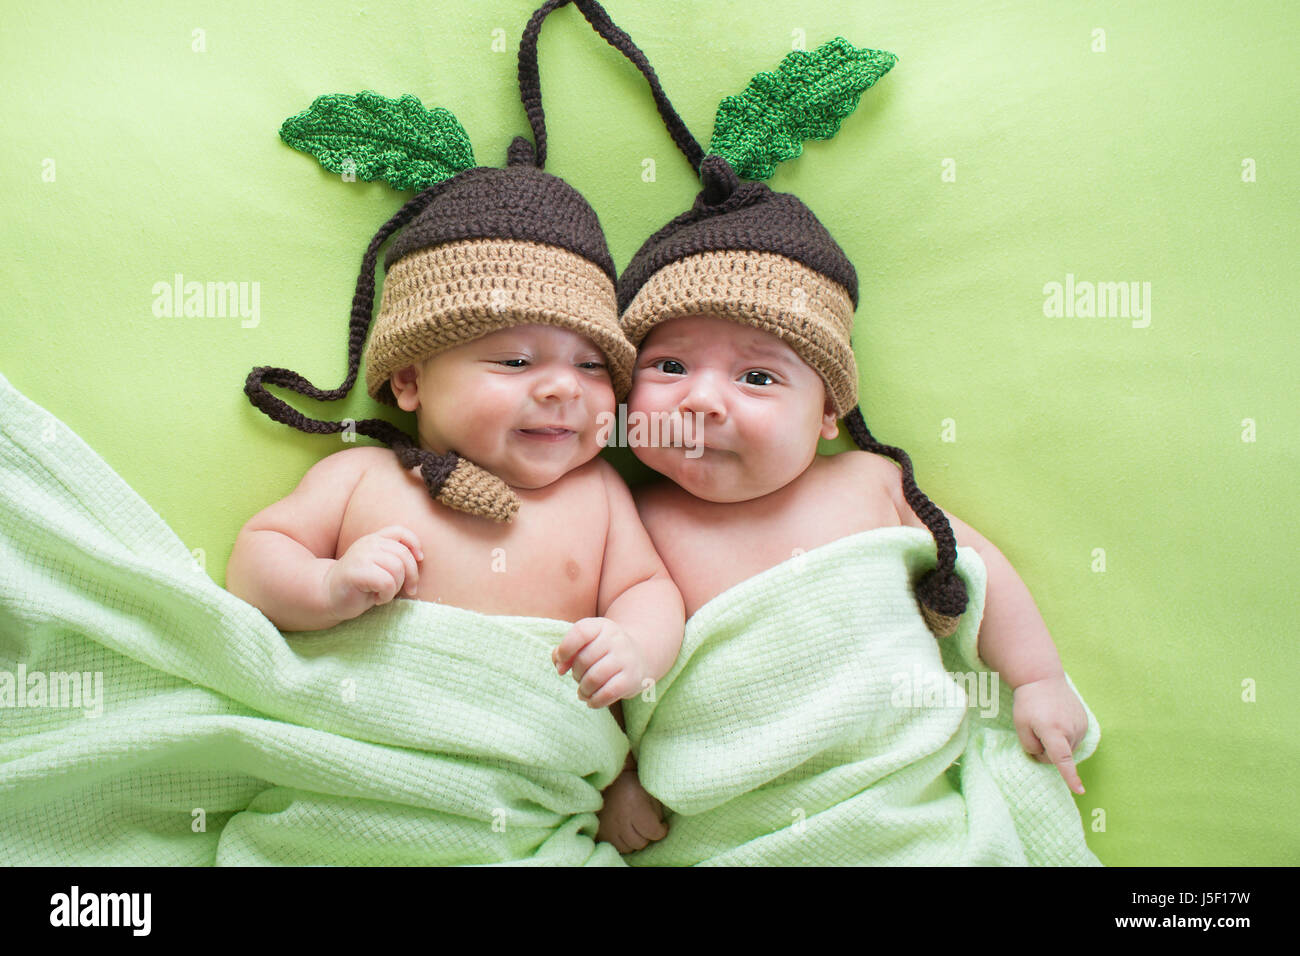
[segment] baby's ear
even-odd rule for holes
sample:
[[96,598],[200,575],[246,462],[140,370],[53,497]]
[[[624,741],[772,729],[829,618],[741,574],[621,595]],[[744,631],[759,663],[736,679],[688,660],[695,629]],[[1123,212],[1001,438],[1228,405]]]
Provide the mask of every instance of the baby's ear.
[[418,371],[415,365],[409,365],[393,372],[390,377],[390,386],[399,408],[409,412],[417,409],[419,405],[418,390]]
[[835,439],[838,435],[839,430],[837,422],[838,418],[831,397],[825,399],[823,411],[823,422],[820,434],[822,438],[829,440]]

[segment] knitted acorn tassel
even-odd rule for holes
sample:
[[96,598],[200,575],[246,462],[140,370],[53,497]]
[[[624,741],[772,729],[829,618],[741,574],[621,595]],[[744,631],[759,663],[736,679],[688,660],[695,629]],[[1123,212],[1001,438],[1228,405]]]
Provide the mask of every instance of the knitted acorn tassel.
[[955,537],[945,514],[917,486],[914,479],[910,459],[902,449],[877,443],[868,430],[859,407],[855,406],[843,419],[845,427],[854,441],[862,450],[889,456],[901,465],[904,496],[909,505],[935,538],[939,565],[925,574],[914,588],[923,618],[930,629],[938,638],[946,637],[955,632],[961,615],[966,609],[968,598],[965,584],[955,572],[956,552]]
[[402,465],[407,468],[419,467],[429,493],[434,499],[454,510],[491,519],[498,522],[510,522],[518,511],[520,502],[513,490],[498,477],[452,452],[441,455],[397,441],[392,447]]

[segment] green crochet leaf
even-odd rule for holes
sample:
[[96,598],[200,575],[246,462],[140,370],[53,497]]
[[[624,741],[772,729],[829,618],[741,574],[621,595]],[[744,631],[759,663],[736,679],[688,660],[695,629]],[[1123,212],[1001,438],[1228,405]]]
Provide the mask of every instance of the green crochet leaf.
[[756,180],[772,177],[777,163],[801,155],[804,140],[832,138],[842,122],[856,107],[861,94],[894,66],[898,57],[886,51],[856,48],[839,36],[812,51],[793,51],[785,57],[776,70],[754,76],[743,93],[725,98],[718,107],[710,151],[726,158],[740,178]]
[[362,180],[384,179],[398,190],[421,190],[475,165],[468,136],[453,114],[444,108],[426,109],[417,97],[408,93],[395,100],[367,90],[356,94],[330,94],[317,97],[309,109],[286,120],[279,131],[282,139],[292,147],[314,155],[326,169],[339,173],[352,172]]

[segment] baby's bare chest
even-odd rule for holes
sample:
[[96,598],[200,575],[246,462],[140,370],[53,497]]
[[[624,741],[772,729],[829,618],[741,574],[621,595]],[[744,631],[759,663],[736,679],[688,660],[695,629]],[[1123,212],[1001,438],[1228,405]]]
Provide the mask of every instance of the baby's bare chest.
[[405,526],[418,537],[425,556],[419,567],[418,598],[490,614],[543,617],[569,621],[596,615],[608,517],[600,479],[568,478],[541,492],[520,492],[521,506],[512,523],[501,523],[456,512],[432,501],[420,479],[394,463],[392,467],[368,470],[351,497],[341,528],[337,552],[341,556],[357,539],[391,525]]
[[826,481],[783,500],[712,504],[685,496],[647,515],[646,525],[673,580],[682,592],[688,617],[713,598],[732,587],[787,560],[844,537],[875,528],[900,524],[895,509],[885,490],[859,486],[845,488]]

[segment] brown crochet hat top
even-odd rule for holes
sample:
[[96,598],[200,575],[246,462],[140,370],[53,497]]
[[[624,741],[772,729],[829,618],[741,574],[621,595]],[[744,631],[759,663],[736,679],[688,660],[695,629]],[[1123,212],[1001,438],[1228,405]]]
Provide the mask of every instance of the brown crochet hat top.
[[556,246],[594,262],[614,283],[615,267],[595,211],[580,193],[565,181],[532,165],[532,150],[524,140],[524,151],[512,153],[506,168],[478,167],[465,170],[445,182],[436,202],[431,204],[393,240],[383,261],[386,272],[398,259],[420,249],[460,240],[483,238],[519,239]]
[[389,378],[394,371],[498,330],[532,323],[559,326],[589,338],[604,354],[617,402],[629,391],[635,351],[617,325],[614,266],[596,212],[572,186],[536,167],[533,146],[518,137],[510,150],[506,168],[472,167],[431,188],[428,203],[398,235],[386,255],[386,274],[380,310],[371,332],[366,359],[366,390],[381,403],[396,405]]
[[624,270],[618,282],[618,307],[622,313],[649,278],[665,266],[701,252],[735,250],[773,253],[796,260],[845,288],[855,309],[858,303],[858,283],[856,271],[844,252],[809,208],[793,194],[772,191],[764,182],[738,180],[728,163],[713,155],[705,160],[700,171],[705,185],[691,209],[669,222],[645,241]]

